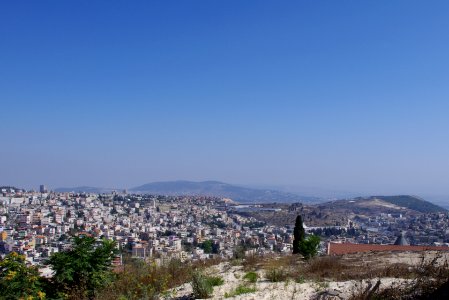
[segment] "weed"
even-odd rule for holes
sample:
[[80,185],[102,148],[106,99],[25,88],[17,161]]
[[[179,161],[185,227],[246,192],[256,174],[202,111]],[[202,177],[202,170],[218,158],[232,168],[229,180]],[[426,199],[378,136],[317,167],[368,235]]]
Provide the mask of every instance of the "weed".
[[222,277],[218,276],[207,276],[206,279],[207,283],[214,287],[215,286],[220,286],[224,284],[224,281]]
[[285,268],[271,268],[267,270],[266,269],[265,276],[270,282],[279,282],[284,281],[287,277],[287,275],[284,269]]
[[234,259],[230,260],[231,267],[232,266],[241,266],[243,261],[241,260],[243,259]]
[[235,290],[229,293],[226,292],[224,296],[226,298],[228,298],[244,294],[256,292],[256,288],[254,287],[248,287],[244,285],[239,285]]
[[303,275],[301,275],[297,277],[295,281],[296,283],[300,283],[301,284],[305,282],[305,279]]
[[244,275],[243,279],[245,279],[252,283],[256,283],[258,278],[258,274],[255,272],[249,272]]
[[318,291],[322,291],[328,288],[329,287],[329,283],[327,282],[316,282],[315,285],[316,283],[316,288]]

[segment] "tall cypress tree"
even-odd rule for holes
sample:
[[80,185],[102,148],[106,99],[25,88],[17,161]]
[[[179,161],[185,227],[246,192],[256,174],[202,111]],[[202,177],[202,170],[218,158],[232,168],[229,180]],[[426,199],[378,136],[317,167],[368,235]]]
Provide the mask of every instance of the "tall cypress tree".
[[300,252],[300,246],[299,248],[300,243],[304,241],[305,236],[305,232],[301,215],[298,215],[296,219],[294,230],[293,250],[293,254],[299,254]]

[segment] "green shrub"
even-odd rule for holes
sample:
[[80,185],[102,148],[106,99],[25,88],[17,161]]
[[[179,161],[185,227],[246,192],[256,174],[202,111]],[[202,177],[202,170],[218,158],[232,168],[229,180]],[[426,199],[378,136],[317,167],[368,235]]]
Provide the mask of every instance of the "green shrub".
[[213,291],[213,287],[206,276],[199,272],[194,272],[192,278],[192,286],[194,297],[203,299],[204,298],[208,298],[212,295]]
[[243,294],[251,293],[256,292],[256,288],[254,287],[248,287],[244,285],[239,285],[235,290],[229,293],[226,292],[224,296],[226,298],[228,298],[236,296]]
[[255,272],[249,272],[245,274],[243,278],[247,280],[252,283],[256,283],[258,278],[258,274]]
[[299,243],[299,253],[303,255],[305,259],[309,259],[317,255],[320,242],[320,238],[318,236],[314,235],[309,235],[303,240]]
[[209,284],[214,287],[215,286],[220,286],[224,284],[224,281],[222,277],[218,276],[207,276],[206,279]]
[[284,281],[287,277],[287,275],[284,269],[282,268],[271,268],[266,271],[265,276],[270,282],[277,282]]

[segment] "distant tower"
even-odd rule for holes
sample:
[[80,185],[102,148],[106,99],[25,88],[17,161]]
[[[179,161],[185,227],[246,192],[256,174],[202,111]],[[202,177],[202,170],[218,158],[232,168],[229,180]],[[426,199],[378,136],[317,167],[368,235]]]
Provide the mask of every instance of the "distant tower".
[[40,185],[40,193],[47,193],[47,187],[44,185]]
[[153,201],[153,209],[156,210],[156,203],[154,198]]

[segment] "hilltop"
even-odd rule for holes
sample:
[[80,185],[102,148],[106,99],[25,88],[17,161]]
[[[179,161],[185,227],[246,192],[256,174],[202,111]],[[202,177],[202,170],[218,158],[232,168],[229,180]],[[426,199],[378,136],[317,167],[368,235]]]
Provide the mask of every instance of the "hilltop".
[[319,204],[315,206],[320,209],[328,209],[337,212],[370,215],[375,215],[381,213],[423,213],[446,212],[447,210],[421,198],[415,196],[405,195],[399,195],[397,196],[380,196],[360,197],[352,199],[338,200]]
[[[410,216],[418,215],[424,213],[443,212],[447,212],[447,210],[415,196],[404,195],[400,196],[371,196],[363,198],[344,199],[315,204],[298,203],[290,204],[286,203],[268,204],[263,205],[264,208],[269,208],[272,210],[260,210],[248,211],[240,214],[253,217],[270,225],[283,226],[286,224],[293,224],[296,217],[299,214],[303,215],[305,223],[311,226],[345,225],[348,219],[352,219],[356,217],[375,217],[382,213],[387,214]],[[273,209],[280,209],[278,212]]]
[[392,204],[401,207],[403,207],[420,212],[425,213],[443,212],[447,211],[446,209],[436,205],[419,197],[415,196],[405,195],[399,195],[395,196],[373,196],[368,199],[378,199]]

